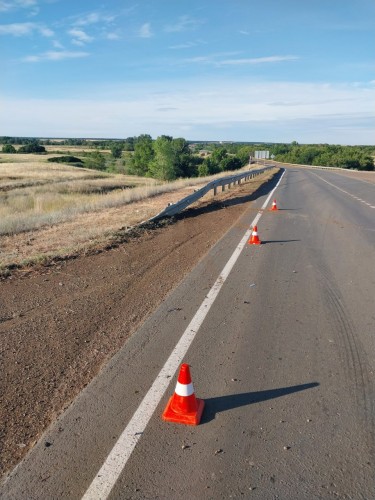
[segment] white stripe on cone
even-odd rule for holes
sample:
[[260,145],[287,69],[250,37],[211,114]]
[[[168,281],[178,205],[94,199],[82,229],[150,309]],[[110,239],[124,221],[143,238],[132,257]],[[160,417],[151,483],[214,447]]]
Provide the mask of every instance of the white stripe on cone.
[[194,393],[193,383],[187,384],[182,384],[178,382],[177,381],[175,392],[177,395],[185,397],[190,396]]

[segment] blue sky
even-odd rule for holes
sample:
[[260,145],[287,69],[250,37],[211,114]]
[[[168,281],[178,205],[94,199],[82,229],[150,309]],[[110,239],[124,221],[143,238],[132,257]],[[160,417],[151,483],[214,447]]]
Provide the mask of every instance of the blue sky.
[[0,0],[0,47],[1,61],[0,100],[0,134],[13,136],[122,138],[148,133],[154,137],[163,134],[194,140],[246,141],[355,144],[375,144],[375,0],[138,0]]

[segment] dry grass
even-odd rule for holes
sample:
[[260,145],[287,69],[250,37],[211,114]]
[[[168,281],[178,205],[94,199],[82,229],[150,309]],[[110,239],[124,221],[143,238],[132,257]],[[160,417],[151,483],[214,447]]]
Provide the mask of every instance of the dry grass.
[[[92,170],[54,163],[47,162],[49,156],[31,155],[11,155],[1,154],[0,163],[0,235],[17,233],[21,231],[29,231],[44,225],[56,224],[76,216],[77,214],[126,203],[141,196],[149,196],[153,189],[158,183],[152,179],[144,179],[131,176],[109,174]],[[135,191],[131,189],[137,187]]]
[[118,174],[112,174],[55,163],[47,162],[48,155],[12,155],[0,154],[0,275],[13,266],[26,266],[31,263],[42,262],[56,256],[66,256],[99,245],[106,244],[118,230],[135,225],[157,214],[170,203],[174,203],[193,192],[195,188],[210,181],[215,177],[180,180],[164,184],[156,180]]
[[[49,156],[13,154],[0,154],[0,235],[12,235],[66,222],[75,218],[80,214],[96,212],[122,206],[162,194],[182,189],[189,186],[194,186],[207,182],[206,178],[180,180],[164,184],[152,179],[143,178],[118,174],[110,174],[92,170],[54,163],[47,162]],[[1,163],[4,159],[7,163]]]
[[[0,236],[0,275],[6,275],[14,266],[23,268],[36,263],[44,263],[54,258],[62,258],[84,252],[105,248],[108,244],[112,245],[118,234],[123,234],[125,229],[132,227],[154,216],[161,211],[170,203],[175,203],[193,192],[195,188],[191,182],[180,182],[168,186],[174,190],[123,205],[94,212],[82,213],[71,219],[59,224],[47,225],[33,231],[4,236]],[[246,185],[249,193],[257,189],[261,184],[274,175],[274,170],[251,179]],[[237,187],[232,190],[218,193],[214,200],[225,199],[234,195],[237,191]],[[210,191],[198,204],[213,200],[213,191]],[[195,180],[195,182],[207,183],[207,179]]]

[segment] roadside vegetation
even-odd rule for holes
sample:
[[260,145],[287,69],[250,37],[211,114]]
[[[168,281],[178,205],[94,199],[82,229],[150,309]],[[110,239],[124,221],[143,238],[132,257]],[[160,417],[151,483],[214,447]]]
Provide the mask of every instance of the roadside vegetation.
[[340,168],[374,171],[375,146],[347,146],[323,144],[299,144],[295,141],[289,144],[262,143],[214,142],[190,142],[184,139],[163,135],[154,140],[147,133],[136,137],[129,137],[123,140],[55,139],[41,139],[9,137],[0,137],[2,152],[10,155],[23,154],[56,155],[48,161],[65,163],[74,166],[112,173],[133,175],[167,181],[172,181],[179,178],[204,177],[228,171],[238,170],[249,163],[249,157],[254,158],[255,150],[268,150],[272,158],[276,161],[306,165],[339,167]]
[[234,154],[230,154],[223,148],[214,148],[208,157],[204,158],[191,149],[185,139],[174,139],[168,136],[161,136],[154,142],[149,135],[143,135],[130,141],[59,141],[54,144],[49,141],[39,141],[34,139],[2,138],[2,153],[0,153],[0,235],[12,235],[62,223],[74,219],[78,215],[110,209],[204,182],[205,178],[218,174],[225,175],[226,171],[241,168],[246,161],[240,161]]
[[291,144],[273,145],[270,149],[270,153],[275,155],[275,160],[283,162],[316,166],[324,166],[371,171],[374,171],[374,162],[375,148],[372,146],[343,146],[323,144],[324,145],[299,145],[296,141]]
[[[80,215],[111,209],[205,182],[205,178],[197,178],[177,179],[171,183],[157,179],[83,168],[85,151],[80,153],[77,146],[74,155],[56,157],[55,153],[37,154],[0,154],[0,237],[36,230],[42,227],[56,225],[73,219]],[[109,152],[97,152],[105,158],[109,156]],[[65,160],[72,164],[65,164]]]
[[330,166],[363,170],[374,170],[374,147],[365,146],[301,145],[296,142],[290,144],[190,143],[184,139],[163,135],[154,140],[147,134],[122,140],[90,140],[78,139],[44,140],[4,137],[0,138],[2,149],[0,156],[0,235],[11,235],[70,220],[78,215],[117,207],[201,182],[206,178],[247,167],[256,150],[269,150],[271,157],[278,161],[298,164]]

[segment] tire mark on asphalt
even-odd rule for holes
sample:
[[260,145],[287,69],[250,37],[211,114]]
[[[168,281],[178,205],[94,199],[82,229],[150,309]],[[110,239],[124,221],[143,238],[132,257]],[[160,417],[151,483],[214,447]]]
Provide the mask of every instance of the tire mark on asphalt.
[[369,436],[369,441],[372,455],[375,455],[375,419],[374,412],[375,410],[372,391],[372,383],[370,375],[370,366],[366,361],[367,355],[359,340],[354,323],[350,317],[345,302],[331,273],[327,266],[319,258],[319,264],[315,265],[316,271],[321,278],[323,294],[325,301],[332,316],[332,323],[341,341],[345,359],[344,368],[349,386],[354,383],[354,395],[356,403],[356,410],[361,420],[364,419],[365,431]]

